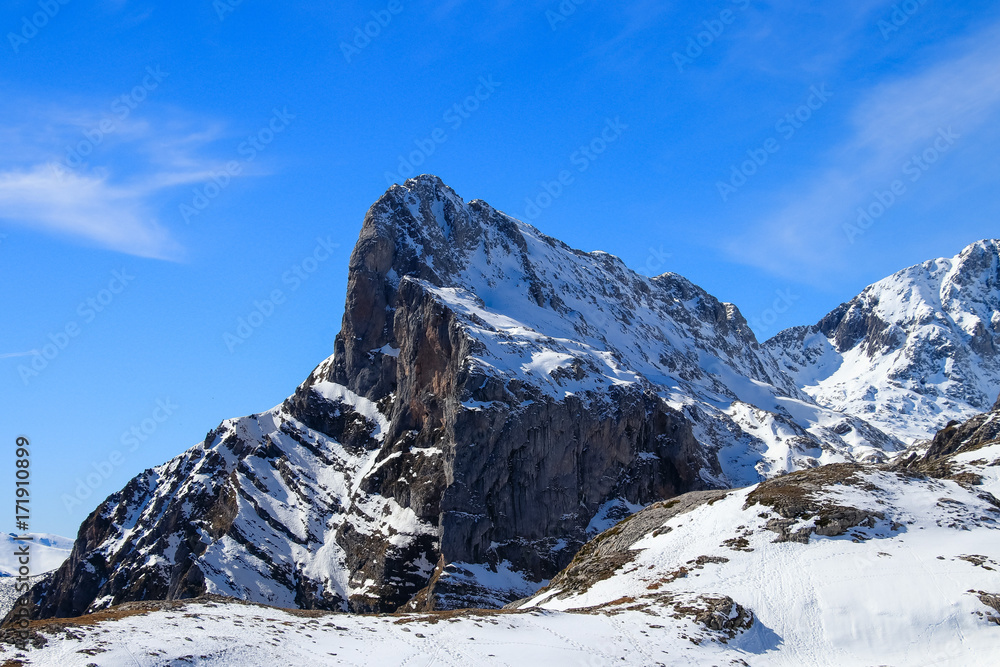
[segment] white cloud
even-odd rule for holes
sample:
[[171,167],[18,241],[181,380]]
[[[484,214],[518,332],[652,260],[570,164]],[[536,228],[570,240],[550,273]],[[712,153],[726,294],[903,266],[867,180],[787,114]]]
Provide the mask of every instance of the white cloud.
[[25,357],[32,356],[40,353],[36,350],[32,350],[24,352],[6,353],[0,354],[0,359]]
[[142,182],[126,185],[111,183],[107,176],[83,175],[67,171],[54,163],[28,169],[0,172],[0,217],[36,230],[68,235],[95,242],[103,247],[139,256],[161,259],[179,259],[182,248],[154,218],[146,199],[158,190],[176,184],[203,180],[204,174],[160,174]]
[[726,249],[735,259],[787,277],[816,281],[847,263],[849,243],[844,227],[857,219],[857,209],[870,203],[875,189],[882,190],[901,175],[902,166],[910,156],[932,145],[940,130],[951,128],[962,137],[957,142],[975,142],[975,132],[1000,113],[1000,29],[995,25],[969,41],[961,55],[925,68],[921,73],[875,87],[852,111],[853,133],[827,156],[826,163],[816,174],[780,199],[789,203],[749,225],[747,232],[730,243]]
[[[111,117],[82,108],[70,109],[27,105],[32,111],[0,128],[0,137],[10,140],[0,163],[0,221],[37,231],[70,238],[132,255],[173,261],[183,257],[183,249],[166,226],[157,221],[157,203],[171,188],[207,181],[221,162],[200,157],[200,149],[222,135],[219,125],[201,123],[195,132],[176,122],[164,128],[148,121],[132,119],[114,120],[112,130],[99,136],[92,132]],[[127,179],[117,176],[124,173],[133,175]]]

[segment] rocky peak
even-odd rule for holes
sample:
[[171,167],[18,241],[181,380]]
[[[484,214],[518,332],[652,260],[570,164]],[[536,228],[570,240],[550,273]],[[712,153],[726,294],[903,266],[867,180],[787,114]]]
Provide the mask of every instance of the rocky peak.
[[904,269],[866,288],[857,297],[833,310],[815,325],[787,329],[765,343],[781,368],[820,404],[868,419],[882,428],[915,441],[929,438],[950,419],[963,419],[988,408],[1000,385],[1000,241],[989,239],[971,244],[954,257],[932,260]]

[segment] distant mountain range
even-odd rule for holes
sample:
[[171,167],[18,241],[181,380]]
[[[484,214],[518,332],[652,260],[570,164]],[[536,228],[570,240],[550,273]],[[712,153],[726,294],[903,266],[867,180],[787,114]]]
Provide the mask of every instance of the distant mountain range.
[[29,541],[15,539],[17,535],[11,533],[0,536],[0,577],[17,577],[22,564],[15,552],[21,544],[30,543],[30,558],[29,567],[32,575],[38,575],[55,570],[68,558],[74,542],[72,539],[55,535],[42,533],[34,533],[27,536],[34,538]]
[[789,328],[768,341],[765,346],[795,383],[821,405],[862,418],[883,430],[911,442],[928,439],[949,420],[962,420],[990,408],[1000,384],[1000,240],[986,240],[973,243],[954,258],[931,260],[903,270],[866,288],[860,295],[831,312],[814,326]]
[[[26,535],[6,534],[2,536],[0,546],[0,618],[6,615],[12,608],[25,589],[25,584],[32,585],[43,579],[48,574],[61,566],[69,556],[74,543],[72,539],[50,534],[35,533]],[[22,565],[27,567],[29,581],[25,582],[20,578]],[[21,561],[25,543],[28,544],[27,564]],[[18,540],[17,537],[30,537],[30,540]]]
[[533,594],[566,567],[588,540],[648,504],[692,491],[716,492],[830,464],[882,464],[951,421],[985,409],[999,390],[998,241],[974,243],[955,259],[924,263],[875,284],[812,327],[797,327],[760,345],[736,306],[719,301],[678,274],[644,278],[607,253],[577,251],[479,200],[466,202],[434,176],[422,176],[392,187],[369,210],[350,261],[345,314],[333,351],[282,404],[264,413],[225,421],[194,447],[164,465],[145,471],[108,499],[84,522],[69,560],[31,593],[39,617],[73,616],[129,601],[184,598],[211,592],[278,606],[367,612],[501,606]]

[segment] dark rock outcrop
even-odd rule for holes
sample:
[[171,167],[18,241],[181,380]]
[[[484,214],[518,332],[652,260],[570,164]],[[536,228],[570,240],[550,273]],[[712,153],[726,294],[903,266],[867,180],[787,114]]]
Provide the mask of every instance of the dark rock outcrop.
[[1000,398],[991,411],[973,416],[964,422],[950,422],[934,436],[922,456],[914,453],[905,458],[900,458],[891,465],[892,469],[944,479],[951,479],[968,485],[978,485],[980,480],[979,475],[955,468],[952,461],[956,455],[977,450],[985,446],[1000,441]]
[[[658,535],[657,530],[673,517],[685,514],[703,505],[713,503],[726,496],[727,492],[723,490],[714,490],[687,493],[667,501],[658,502],[623,520],[584,545],[577,553],[570,564],[549,582],[547,586],[536,593],[535,597],[543,596],[550,591],[559,591],[552,599],[559,599],[587,591],[596,583],[611,576],[618,570],[634,559],[637,554],[633,547],[637,542],[650,535]],[[507,608],[519,608],[524,605],[525,599],[507,604]]]
[[931,462],[942,459],[955,454],[974,450],[988,443],[995,442],[1000,438],[1000,406],[996,406],[992,411],[974,416],[963,423],[951,422],[934,436],[923,458],[924,462]]

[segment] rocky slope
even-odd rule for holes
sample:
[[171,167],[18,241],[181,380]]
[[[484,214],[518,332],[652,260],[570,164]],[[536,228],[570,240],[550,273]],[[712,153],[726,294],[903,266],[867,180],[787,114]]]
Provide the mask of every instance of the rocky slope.
[[827,462],[881,459],[902,444],[864,421],[815,405],[759,346],[736,307],[720,302],[678,275],[643,278],[606,253],[576,251],[478,200],[466,203],[434,176],[424,176],[391,188],[368,212],[350,262],[346,312],[333,352],[282,405],[261,414],[225,421],[199,444],[168,463],[144,472],[107,500],[84,522],[68,563],[32,592],[40,616],[70,616],[131,600],[184,598],[209,592],[280,606],[361,611],[496,606],[529,593],[566,565],[585,540],[648,503],[692,490],[754,483],[766,477]]
[[509,608],[569,611],[648,611],[680,618],[693,613],[703,628],[689,636],[696,642],[725,641],[732,659],[746,659],[752,664],[992,664],[1000,637],[1000,401],[994,411],[940,432],[926,456],[888,465],[834,464],[791,474],[740,490],[691,493],[652,505],[590,541],[546,588]]
[[988,409],[1000,388],[1000,240],[983,240],[970,245],[954,258],[932,260],[903,270],[866,288],[860,295],[831,312],[815,325],[786,329],[764,344],[785,372],[821,405],[858,416],[886,431],[913,442],[930,438],[950,420],[962,420]]

